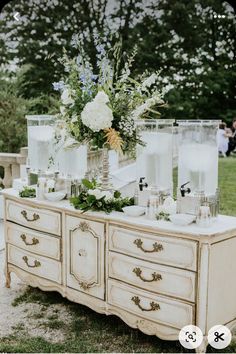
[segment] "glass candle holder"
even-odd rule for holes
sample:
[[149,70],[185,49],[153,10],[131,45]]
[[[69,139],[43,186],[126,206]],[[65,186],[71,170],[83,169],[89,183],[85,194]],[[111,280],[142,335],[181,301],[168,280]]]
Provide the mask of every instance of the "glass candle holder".
[[177,121],[179,128],[178,179],[178,189],[185,183],[189,182],[188,186],[191,190],[191,194],[196,194],[201,191],[207,196],[215,194],[218,186],[218,157],[217,136],[217,132],[220,121],[202,120],[187,120],[183,121]]
[[136,121],[137,132],[144,145],[137,145],[136,153],[137,157],[136,162],[136,169],[137,181],[140,177],[144,177],[150,187],[155,186],[160,190],[170,190],[172,195],[173,183],[173,177],[172,179],[173,171],[173,126],[174,120],[163,120],[159,119],[157,120],[142,120]]
[[51,166],[54,153],[53,145],[54,131],[54,125],[55,123],[54,116],[50,115],[26,115],[27,122],[28,134],[28,159],[31,170],[36,171],[40,170],[43,171],[47,171]]

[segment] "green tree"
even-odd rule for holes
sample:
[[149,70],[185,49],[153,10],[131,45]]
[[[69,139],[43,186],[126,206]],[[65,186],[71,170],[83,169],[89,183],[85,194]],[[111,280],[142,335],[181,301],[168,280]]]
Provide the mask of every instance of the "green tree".
[[30,68],[26,67],[23,67],[16,76],[10,76],[5,74],[7,73],[0,72],[0,152],[18,152],[20,148],[27,145],[27,127],[25,115],[30,114],[34,114],[43,109],[52,114],[56,113],[58,110],[58,101],[49,96],[46,101],[45,97],[40,97],[29,99],[22,97],[20,93],[25,81],[25,76]]
[[[114,43],[118,36],[122,38],[123,52],[130,52],[136,43],[138,50],[135,65],[135,74],[139,74],[144,70],[155,71],[160,70],[160,88],[165,90],[165,98],[169,104],[169,109],[163,112],[163,117],[180,118],[221,118],[229,120],[235,115],[234,102],[235,98],[235,89],[236,23],[234,11],[227,2],[219,0],[109,0],[83,0],[79,1],[49,0],[13,0],[5,7],[0,24],[1,28],[0,41],[2,57],[0,59],[2,63],[30,64],[30,69],[26,75],[26,84],[22,89],[21,94],[25,97],[34,97],[53,94],[52,82],[58,81],[63,74],[63,68],[59,61],[64,46],[71,56],[76,55],[76,50],[71,44],[71,37],[75,33],[83,37],[85,50],[89,52],[94,65],[95,61],[93,36],[94,30]],[[20,13],[20,22],[12,21],[13,10]],[[47,101],[39,110],[46,111]]]

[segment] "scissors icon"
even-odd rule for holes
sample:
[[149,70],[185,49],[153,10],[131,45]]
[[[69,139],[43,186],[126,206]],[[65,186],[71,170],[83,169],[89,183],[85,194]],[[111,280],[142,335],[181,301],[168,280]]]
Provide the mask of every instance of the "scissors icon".
[[224,341],[223,337],[225,333],[218,334],[220,333],[216,331],[217,332],[214,332],[215,337],[214,342],[219,342],[219,340],[220,340]]

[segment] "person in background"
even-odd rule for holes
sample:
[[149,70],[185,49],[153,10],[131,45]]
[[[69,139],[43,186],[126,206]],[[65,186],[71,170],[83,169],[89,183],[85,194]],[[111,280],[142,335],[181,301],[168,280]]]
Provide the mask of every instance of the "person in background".
[[232,133],[230,129],[227,128],[226,123],[222,123],[219,125],[219,129],[217,134],[218,148],[219,153],[224,157],[225,157],[229,147],[229,138],[232,137]]
[[234,118],[232,122],[232,126],[230,130],[231,130],[231,136],[229,138],[228,151],[227,149],[226,155],[229,156],[230,156],[231,152],[233,152],[236,148],[236,118]]

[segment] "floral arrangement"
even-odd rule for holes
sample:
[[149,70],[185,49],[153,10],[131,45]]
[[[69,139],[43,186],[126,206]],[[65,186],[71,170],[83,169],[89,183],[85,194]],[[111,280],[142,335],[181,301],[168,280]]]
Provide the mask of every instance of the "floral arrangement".
[[22,198],[36,198],[36,189],[31,187],[26,186],[20,191],[19,192],[19,196]]
[[150,118],[160,114],[156,109],[156,107],[165,105],[160,94],[156,88],[156,82],[159,74],[155,73],[151,75],[144,73],[138,80],[134,80],[131,76],[131,69],[136,53],[136,48],[133,52],[125,61],[124,68],[120,70],[120,65],[124,58],[119,54],[121,52],[119,43],[112,49],[108,42],[104,43],[100,43],[97,35],[93,35],[96,49],[96,64],[94,68],[89,57],[85,52],[83,42],[81,38],[74,36],[73,41],[73,46],[77,48],[79,53],[77,58],[70,59],[65,52],[61,60],[64,66],[67,77],[62,81],[53,83],[54,89],[61,92],[61,108],[60,106],[61,118],[65,121],[67,134],[77,143],[82,144],[89,144],[94,148],[102,148],[105,146],[120,152],[133,151],[137,143],[142,143],[136,133],[135,120],[142,118]]
[[84,188],[78,197],[72,197],[70,200],[71,204],[77,209],[83,210],[84,212],[89,210],[96,211],[103,211],[109,213],[112,211],[118,211],[122,212],[125,206],[129,206],[134,204],[134,198],[122,198],[119,191],[109,192],[111,191],[103,191],[99,189],[99,184],[94,180],[90,181],[86,179],[83,179],[82,182]]

